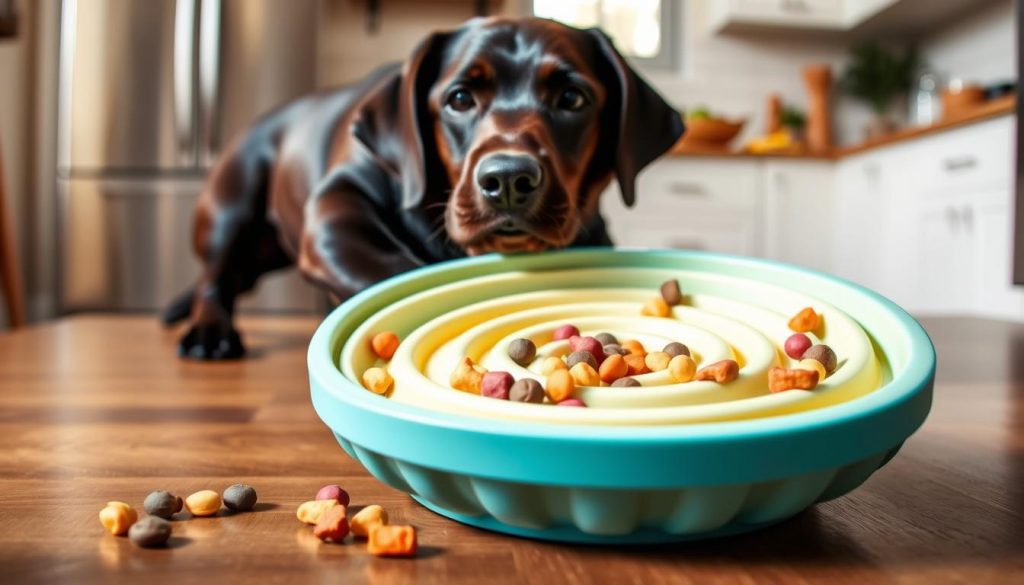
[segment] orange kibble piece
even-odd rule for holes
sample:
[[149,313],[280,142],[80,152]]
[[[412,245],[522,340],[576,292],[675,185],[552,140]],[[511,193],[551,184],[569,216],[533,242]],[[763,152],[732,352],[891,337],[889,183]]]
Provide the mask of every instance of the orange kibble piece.
[[645,364],[648,369],[652,371],[659,371],[667,369],[672,358],[668,353],[659,351],[657,352],[652,352],[645,355]]
[[798,333],[803,333],[815,331],[821,324],[821,317],[812,307],[807,307],[802,310],[790,320],[788,325],[791,330]]
[[126,534],[131,526],[138,520],[138,514],[136,510],[126,503],[118,501],[111,501],[100,511],[99,516],[100,522],[107,531],[116,536],[120,536]]
[[647,373],[649,369],[646,364],[644,354],[631,354],[623,357],[628,369],[627,371],[627,375],[632,376]]
[[363,374],[362,379],[364,387],[377,394],[385,394],[393,384],[393,380],[386,370],[382,368],[373,367],[366,370]]
[[672,358],[669,364],[668,369],[674,381],[678,383],[690,382],[694,377],[696,370],[696,364],[690,356],[683,355],[679,355]]
[[613,354],[606,357],[604,361],[600,364],[599,371],[600,379],[606,383],[610,384],[616,380],[627,375],[628,371],[628,366],[622,355]]
[[395,525],[377,525],[370,529],[367,551],[376,556],[407,557],[415,556],[417,550],[417,541],[415,528],[411,526]]
[[557,370],[547,377],[545,388],[545,392],[551,401],[556,403],[571,397],[575,389],[575,382],[573,377],[568,370]]
[[452,387],[458,390],[475,394],[480,394],[482,385],[483,375],[487,373],[485,369],[479,366],[475,365],[472,359],[465,356],[452,373],[449,381]]
[[597,371],[589,364],[585,362],[578,362],[569,371],[576,386],[600,386],[601,379]]
[[824,365],[816,359],[810,358],[800,360],[796,366],[797,368],[801,369],[814,371],[818,373],[818,379],[819,383],[827,377],[827,371]]
[[644,305],[641,311],[641,315],[660,317],[668,317],[671,312],[669,305],[667,303],[662,297],[658,296],[653,298]]
[[560,357],[554,356],[550,356],[541,361],[540,372],[543,376],[548,376],[556,370],[567,370],[568,368],[565,362]]
[[703,368],[696,373],[694,380],[699,381],[706,381],[710,380],[722,384],[728,383],[733,381],[738,377],[739,367],[737,362],[730,359],[713,363]]
[[642,344],[636,340],[627,340],[621,342],[620,346],[631,354],[644,355],[646,351]]
[[386,360],[390,360],[399,346],[400,342],[399,337],[393,332],[389,331],[385,331],[377,334],[372,338],[371,343],[372,348],[375,354],[382,359]]
[[321,514],[313,530],[313,535],[322,540],[330,540],[336,542],[340,542],[348,535],[350,528],[346,515],[347,511],[345,506],[337,505],[326,510]]
[[795,389],[806,390],[812,390],[817,386],[819,379],[819,374],[817,371],[797,368],[795,369],[789,369],[774,367],[769,370],[769,392],[774,393]]

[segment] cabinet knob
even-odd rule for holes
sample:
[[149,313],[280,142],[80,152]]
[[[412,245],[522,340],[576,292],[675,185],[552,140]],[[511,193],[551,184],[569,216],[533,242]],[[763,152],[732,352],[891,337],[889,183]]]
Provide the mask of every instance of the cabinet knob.
[[943,161],[944,168],[948,171],[953,172],[970,169],[977,165],[977,160],[974,156],[966,155],[965,156],[948,158]]

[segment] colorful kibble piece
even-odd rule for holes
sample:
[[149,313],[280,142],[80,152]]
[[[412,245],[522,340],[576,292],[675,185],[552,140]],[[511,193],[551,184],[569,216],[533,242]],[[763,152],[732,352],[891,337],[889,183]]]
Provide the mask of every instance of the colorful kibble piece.
[[580,351],[586,351],[591,353],[597,362],[594,366],[596,368],[599,363],[603,361],[604,357],[603,347],[602,343],[593,337],[587,336],[583,337],[579,336],[574,336],[569,339],[571,351],[575,352]]
[[515,381],[512,375],[506,372],[494,371],[484,374],[481,383],[481,396],[503,400],[508,400],[510,390]]
[[632,376],[643,374],[648,372],[649,368],[647,367],[644,354],[631,354],[623,357],[628,369],[627,375]]
[[837,357],[834,351],[827,345],[819,344],[811,347],[802,355],[802,359],[814,359],[820,362],[824,367],[827,374],[831,374],[837,367]]
[[591,352],[584,350],[577,350],[579,351],[574,351],[567,356],[565,364],[568,369],[570,369],[580,363],[585,363],[589,365],[593,368],[598,368],[598,362]]
[[788,326],[791,330],[798,333],[804,333],[817,330],[821,323],[821,317],[816,313],[814,309],[810,307],[806,307],[789,320]]
[[388,524],[388,516],[386,511],[382,506],[374,504],[365,507],[353,516],[350,522],[350,529],[352,534],[357,537],[363,538],[367,538],[370,532],[374,527]]
[[660,297],[653,298],[644,305],[641,310],[641,314],[646,316],[663,317],[668,317],[671,313],[671,309],[664,299]]
[[126,503],[118,501],[110,501],[106,505],[99,513],[99,519],[104,528],[113,535],[118,536],[126,534],[131,526],[137,521],[138,515],[136,511]]
[[362,379],[363,385],[368,390],[376,394],[383,395],[388,391],[393,383],[393,379],[384,368],[376,367],[372,367],[363,372]]
[[128,529],[128,536],[132,543],[139,547],[148,548],[153,548],[165,545],[170,538],[172,530],[170,522],[163,518],[156,516],[149,516],[135,523]]
[[720,384],[728,383],[733,381],[738,377],[739,367],[736,361],[730,359],[716,362],[705,367],[696,372],[693,380],[700,381],[714,381]]
[[670,357],[674,357],[682,355],[687,356],[691,355],[690,349],[685,344],[678,342],[669,342],[662,350],[663,352],[668,354]]
[[640,387],[641,385],[637,380],[631,377],[622,377],[611,383],[611,387]]
[[599,371],[600,379],[604,382],[610,384],[616,380],[627,375],[628,371],[628,366],[622,356],[617,354],[613,354],[607,356],[600,366]]
[[668,369],[673,380],[678,383],[684,383],[692,381],[696,372],[696,364],[692,358],[688,355],[677,355],[669,361]]
[[557,341],[569,339],[574,336],[579,336],[579,329],[569,323],[556,328],[553,334],[553,339]]
[[386,360],[390,360],[400,345],[399,337],[393,332],[389,331],[385,331],[376,334],[371,341],[371,346],[375,354],[380,358]]
[[206,517],[215,515],[221,507],[222,502],[220,494],[212,490],[201,490],[188,496],[184,501],[185,506],[193,516],[202,517]]
[[664,352],[650,352],[645,357],[645,364],[648,369],[652,371],[660,371],[666,369],[672,359],[670,355]]
[[606,356],[614,355],[618,355],[623,356],[630,353],[619,344],[606,344],[602,349]]
[[380,525],[374,527],[370,530],[367,546],[367,551],[376,556],[393,557],[410,557],[415,555],[417,550],[416,530],[411,526],[402,526]]
[[161,518],[168,519],[181,510],[183,506],[183,500],[179,497],[165,490],[158,490],[152,492],[145,498],[143,506],[147,514]]
[[588,386],[593,387],[600,386],[601,379],[597,370],[589,364],[581,362],[573,366],[569,371],[576,386]]
[[543,376],[548,376],[553,372],[557,370],[566,370],[569,368],[566,364],[560,357],[554,356],[550,356],[541,361],[540,371]]
[[575,384],[574,379],[570,372],[565,370],[559,370],[554,372],[547,378],[545,392],[549,399],[553,402],[557,403],[572,396],[575,389]]
[[644,355],[646,351],[642,344],[636,340],[627,340],[620,343],[621,347],[626,350],[629,354]]
[[670,306],[680,305],[683,299],[679,283],[676,279],[671,279],[661,284],[660,288],[661,298]]
[[346,506],[339,505],[328,509],[321,515],[313,529],[313,535],[322,540],[329,540],[335,542],[339,542],[345,538],[349,532],[349,525],[346,514]]
[[305,502],[298,507],[296,513],[296,517],[304,523],[313,525],[317,524],[323,513],[330,509],[342,505],[335,499],[325,499]]
[[237,511],[249,511],[254,508],[258,498],[256,491],[252,486],[245,484],[234,484],[225,489],[222,496],[224,504],[227,508]]
[[807,358],[809,359],[801,359],[797,364],[797,368],[815,371],[818,373],[818,377],[819,383],[825,379],[828,375],[828,373],[822,363],[815,359]]
[[603,332],[592,336],[600,342],[602,346],[616,344],[618,344],[618,339],[612,334],[607,332]]
[[[509,394],[509,399],[516,402],[537,403],[542,403],[545,396],[544,390],[540,383],[533,379],[529,378],[525,378],[515,382],[510,389]],[[564,368],[559,371],[566,371]]]
[[819,379],[819,375],[817,371],[802,369],[789,369],[774,367],[769,370],[769,392],[774,393],[795,389],[806,390],[812,390],[817,386]]
[[480,394],[483,376],[486,370],[474,364],[473,360],[465,356],[452,373],[449,380],[451,386],[455,389],[474,394]]
[[334,500],[339,504],[343,506],[348,506],[350,502],[350,497],[349,493],[338,485],[334,484],[326,485],[319,489],[315,497],[315,500]]
[[784,352],[791,358],[797,360],[801,359],[803,355],[813,344],[809,337],[801,333],[795,333],[787,338],[784,343]]
[[514,340],[509,344],[508,351],[509,357],[517,364],[524,367],[528,366],[536,356],[536,345],[529,339],[520,338]]
[[557,403],[557,406],[580,407],[586,407],[586,404],[582,400],[575,398],[570,398]]

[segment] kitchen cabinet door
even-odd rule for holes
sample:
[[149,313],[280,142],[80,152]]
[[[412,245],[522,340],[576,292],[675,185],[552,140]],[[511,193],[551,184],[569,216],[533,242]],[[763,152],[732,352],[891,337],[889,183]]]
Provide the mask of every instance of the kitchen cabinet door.
[[998,193],[998,200],[989,200],[983,197],[971,205],[965,206],[961,212],[964,216],[965,229],[974,240],[973,253],[974,274],[976,279],[973,301],[978,313],[992,317],[1017,320],[1024,320],[1024,286],[1013,286],[1012,279],[1013,216],[1009,193]]
[[967,223],[967,216],[963,211],[966,206],[959,202],[938,201],[926,204],[922,209],[918,219],[920,238],[918,249],[917,288],[913,306],[907,309],[922,313],[961,314],[972,312],[974,305],[976,274],[974,244],[975,240]]
[[765,190],[764,218],[764,238],[763,253],[766,257],[818,270],[833,272],[832,251],[833,178],[834,170],[831,163],[810,161],[788,162],[773,162],[765,163],[761,179]]

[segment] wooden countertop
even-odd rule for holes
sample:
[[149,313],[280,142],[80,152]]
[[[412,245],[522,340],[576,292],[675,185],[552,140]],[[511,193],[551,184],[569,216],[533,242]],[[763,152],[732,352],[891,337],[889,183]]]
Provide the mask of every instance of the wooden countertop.
[[703,157],[753,159],[837,160],[845,157],[939,133],[952,129],[984,121],[999,116],[1014,114],[1016,110],[1016,96],[1008,95],[987,102],[956,117],[948,118],[929,126],[904,128],[877,139],[835,149],[826,153],[792,152],[782,152],[762,154],[756,154],[740,151],[726,151],[711,149],[678,147],[668,156],[691,157]]
[[[852,494],[814,508],[775,527],[748,535],[704,543],[621,548],[576,546],[527,541],[462,526],[428,512],[401,493],[380,484],[347,457],[315,415],[308,399],[304,349],[317,321],[298,317],[250,317],[241,326],[254,357],[237,363],[201,364],[174,358],[175,333],[161,330],[154,317],[80,316],[0,336],[0,571],[8,583],[370,582],[375,583],[776,583],[891,584],[1007,583],[1024,581],[1024,352],[1024,326],[968,318],[925,321],[941,356],[932,416],[893,461]],[[261,499],[257,512],[175,522],[171,548],[147,551],[103,532],[96,515],[107,500],[124,500],[138,507],[149,490],[165,488],[184,495],[203,488],[221,489],[237,481],[255,485]],[[376,502],[388,507],[395,521],[417,525],[424,554],[416,560],[372,558],[362,545],[323,545],[293,518],[295,507],[328,481],[349,487],[355,505]]]

